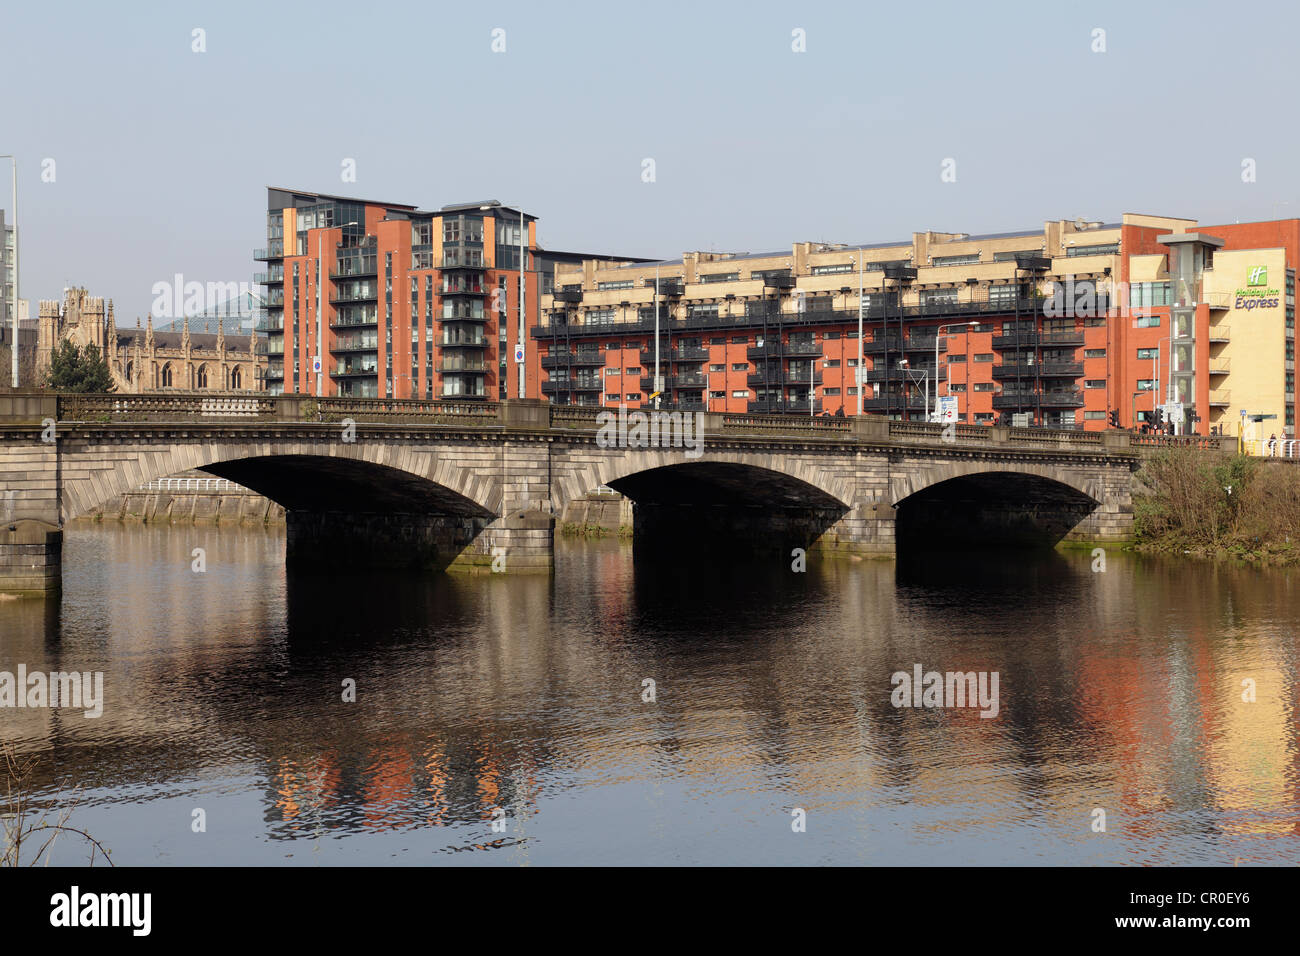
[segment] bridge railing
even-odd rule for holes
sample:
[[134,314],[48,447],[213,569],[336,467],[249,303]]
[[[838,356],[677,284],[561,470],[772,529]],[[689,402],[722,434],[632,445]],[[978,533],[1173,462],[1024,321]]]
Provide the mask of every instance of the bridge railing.
[[722,413],[720,417],[723,431],[776,434],[848,437],[852,432],[852,419],[845,417],[746,414],[741,413]]
[[1050,444],[1059,445],[1100,445],[1104,443],[1103,432],[1078,429],[1058,429],[1015,427],[1009,427],[1007,437],[1009,441],[1023,442],[1044,445]]
[[[920,439],[928,442],[944,440],[945,434],[951,434],[957,441],[970,442],[991,442],[995,432],[988,426],[957,423],[946,424],[923,422],[899,421],[890,420],[889,425],[889,437],[897,439]],[[951,428],[951,432],[946,431]]]
[[60,394],[57,399],[58,416],[61,421],[106,423],[111,422],[191,422],[249,419],[275,419],[277,412],[276,397],[259,395],[231,396],[156,393],[140,395],[90,394]]
[[358,422],[475,425],[497,425],[500,421],[500,404],[493,402],[458,402],[442,400],[407,400],[328,397],[315,400],[299,400],[299,410],[302,417],[310,417],[313,403],[319,420],[336,422],[348,418]]
[[[0,395],[0,422],[39,422],[50,416],[67,423],[171,423],[270,422],[337,423],[349,418],[358,423],[399,424],[541,430],[553,429],[596,431],[600,413],[615,411],[601,406],[566,406],[531,400],[500,402],[329,397],[317,399],[306,395],[228,394],[172,392],[136,395],[28,392]],[[946,424],[892,420],[876,415],[842,417],[700,412],[704,417],[702,435],[805,438],[820,440],[934,444],[952,441],[983,446],[1013,444],[1038,448],[1152,452],[1171,445],[1188,445],[1203,450],[1236,449],[1236,438],[1191,436],[1171,437],[1110,430],[1020,428],[959,423]],[[1279,458],[1300,451],[1300,445],[1284,446]]]
[[1165,448],[1185,447],[1203,451],[1227,451],[1232,452],[1237,450],[1237,438],[1230,436],[1202,436],[1198,435],[1176,436],[1132,432],[1130,440],[1132,445],[1144,451],[1154,451]]

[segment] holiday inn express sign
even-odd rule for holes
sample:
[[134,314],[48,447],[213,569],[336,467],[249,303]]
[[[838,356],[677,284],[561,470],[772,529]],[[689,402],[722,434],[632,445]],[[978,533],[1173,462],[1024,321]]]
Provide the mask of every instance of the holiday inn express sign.
[[1250,310],[1278,307],[1280,300],[1280,289],[1268,287],[1268,275],[1267,266],[1252,266],[1248,271],[1246,287],[1237,289],[1234,294],[1234,309]]

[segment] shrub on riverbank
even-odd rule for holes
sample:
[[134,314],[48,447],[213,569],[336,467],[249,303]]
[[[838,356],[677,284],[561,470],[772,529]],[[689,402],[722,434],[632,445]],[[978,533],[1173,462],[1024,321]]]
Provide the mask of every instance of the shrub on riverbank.
[[1170,448],[1148,460],[1138,475],[1139,484],[1134,496],[1135,530],[1139,546],[1153,550],[1175,550],[1206,554],[1232,554],[1249,558],[1290,561],[1300,559],[1300,467],[1282,462],[1270,462],[1238,455],[1210,454],[1188,448]]

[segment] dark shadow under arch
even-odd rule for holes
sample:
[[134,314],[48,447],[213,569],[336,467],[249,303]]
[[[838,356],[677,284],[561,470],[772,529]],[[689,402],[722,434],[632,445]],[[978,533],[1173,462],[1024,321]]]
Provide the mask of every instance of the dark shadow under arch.
[[1096,509],[1100,502],[1064,483],[1040,476],[1020,473],[990,471],[945,480],[914,493],[896,504],[896,549],[900,558],[913,553],[959,550],[978,550],[1001,547],[1050,548],[1057,544]]
[[451,488],[403,470],[356,459],[330,456],[285,455],[232,459],[203,466],[201,470],[234,481],[282,505],[286,510],[286,562],[289,566],[334,569],[353,567],[414,567],[445,570],[498,515]]
[[634,550],[637,556],[655,557],[690,552],[695,555],[721,553],[733,558],[747,556],[789,555],[793,548],[809,548],[851,509],[848,504],[807,482],[771,468],[728,462],[687,462],[648,469],[608,481],[608,485],[633,501]]

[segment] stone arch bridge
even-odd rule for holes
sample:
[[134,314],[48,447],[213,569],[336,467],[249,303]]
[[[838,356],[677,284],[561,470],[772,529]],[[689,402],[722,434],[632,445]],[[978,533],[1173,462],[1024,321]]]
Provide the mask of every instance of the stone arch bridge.
[[282,504],[287,512],[289,562],[417,564],[443,569],[488,567],[508,573],[551,569],[554,519],[569,501],[607,484],[634,501],[637,547],[701,548],[717,545],[789,553],[793,546],[891,556],[910,541],[1001,538],[1050,544],[1065,538],[1118,543],[1132,532],[1132,476],[1141,455],[1124,432],[1076,432],[897,422],[875,417],[825,419],[688,412],[690,432],[680,419],[648,435],[619,431],[600,409],[523,401],[490,403],[331,399],[272,396],[225,398],[191,394],[77,396],[17,393],[0,397],[0,592],[47,593],[58,589],[63,524],[148,481],[193,468],[231,479]]

